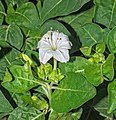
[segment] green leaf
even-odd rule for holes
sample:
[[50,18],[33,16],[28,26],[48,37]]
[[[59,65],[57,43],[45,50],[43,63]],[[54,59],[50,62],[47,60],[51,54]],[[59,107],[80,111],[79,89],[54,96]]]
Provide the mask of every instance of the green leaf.
[[44,113],[41,112],[37,109],[33,107],[27,106],[28,107],[19,108],[21,107],[16,108],[10,115],[8,119],[9,120],[45,120],[45,118]]
[[114,27],[109,33],[107,39],[107,43],[108,49],[109,49],[111,53],[116,53],[116,27]]
[[79,28],[78,31],[79,37],[82,44],[82,47],[88,47],[92,46],[97,43],[102,42],[103,42],[103,29],[101,29],[97,24],[89,23],[91,24],[87,24]]
[[82,57],[73,57],[71,62],[65,63],[61,63],[59,64],[59,68],[60,68],[62,73],[65,74],[69,72],[82,73],[84,72],[85,66],[89,63],[88,60]]
[[95,63],[93,62],[92,64],[92,62],[86,66],[85,71],[85,75],[88,81],[92,84],[96,86],[97,86],[103,82],[104,80],[104,79],[108,81],[111,81],[113,79],[114,75],[114,70],[113,65],[114,55],[113,54],[109,54],[109,55],[105,61],[104,63]]
[[89,63],[87,67],[86,65],[85,71],[85,75],[88,81],[92,84],[96,86],[97,86],[102,83],[104,79],[103,78],[103,73],[102,66],[103,68],[102,64],[94,63],[90,63],[90,65]]
[[79,110],[75,112],[61,113],[57,113],[56,111],[52,110],[51,112],[48,120],[79,120],[79,119],[81,116],[83,110],[81,109],[83,108],[79,109]]
[[3,25],[5,26],[0,26],[0,44],[2,42],[6,42],[13,46],[14,47],[15,47],[20,50],[22,46],[23,42],[23,36],[19,27],[15,25],[11,25],[7,26]]
[[108,105],[108,97],[107,96],[103,98],[93,107],[99,112],[101,113],[98,113],[104,117],[111,119],[113,118],[113,114],[109,114],[107,113]]
[[19,107],[23,107],[27,105],[28,104],[30,104],[32,99],[31,98],[31,94],[28,90],[27,92],[17,93],[10,93],[13,99]]
[[1,91],[0,92],[0,113],[8,113],[12,111],[13,109],[13,108],[7,100]]
[[95,2],[96,7],[95,18],[95,22],[102,24],[109,28],[111,28],[115,26],[116,25],[116,21],[115,23],[116,19],[116,13],[115,15],[116,11],[116,0],[107,0],[107,2],[103,0],[94,0]]
[[28,0],[22,0],[24,1],[20,0],[7,0],[5,1],[8,7],[9,4],[20,6],[21,4],[25,4],[23,3],[30,1]]
[[0,26],[3,22],[4,16],[5,15],[5,11],[1,1],[0,2]]
[[66,76],[61,82],[53,93],[52,95],[51,102],[51,106],[56,112],[60,112],[61,113],[71,111],[69,110],[77,108],[79,107],[89,100],[94,97],[96,93],[95,89],[91,84],[87,82],[86,78],[79,73],[76,73],[70,72],[66,74]]
[[72,26],[74,30],[78,33],[78,28],[88,23],[92,23],[92,18],[93,20],[95,8],[93,6],[91,9],[87,10],[86,11],[79,14],[77,13],[78,14],[73,14],[63,17],[58,18],[58,20],[60,20],[67,23],[67,24],[71,25],[71,28]]
[[112,113],[116,108],[116,79],[114,79],[114,81],[110,83],[109,82],[108,89],[108,113]]
[[108,81],[111,81],[113,79],[114,75],[114,65],[113,67],[114,61],[114,54],[109,54],[109,55],[106,60],[104,64],[103,65],[103,74],[104,74],[107,79],[108,77]]
[[6,19],[7,23],[11,24],[15,24],[22,28],[27,30],[33,33],[37,33],[37,32],[39,29],[39,18],[36,8],[32,2],[29,2],[25,3],[20,6],[16,9],[16,12],[8,14],[7,13]]
[[102,43],[98,43],[96,46],[96,52],[99,53],[104,53],[105,49],[105,43],[103,41]]
[[38,49],[37,48],[38,41],[38,37],[30,37],[28,38],[27,38],[25,42],[25,47],[24,45],[25,48],[23,49],[28,50],[32,50],[30,51]]
[[7,47],[3,48],[0,50],[0,80],[4,80],[3,79],[7,66],[12,64],[13,63],[17,61],[16,59],[18,59],[15,57],[19,56],[20,52],[16,50],[9,47],[5,48]]
[[45,33],[51,29],[56,30],[60,31],[58,32],[63,32],[65,34],[70,35],[70,33],[63,24],[59,22],[56,20],[49,20],[45,22],[41,27],[39,31],[40,36],[44,35]]
[[44,0],[43,9],[42,7],[41,13],[41,17],[42,23],[46,21],[47,19],[52,18],[58,16],[60,16],[67,15],[80,9],[83,5],[89,1],[90,0],[80,0],[82,1],[74,0],[73,2],[69,0],[65,1],[67,0]]
[[[6,71],[4,79],[2,83],[3,86],[9,91],[15,93],[21,93],[29,90],[34,87],[38,85],[38,83],[36,79],[34,77],[31,70],[30,66],[27,64],[24,66],[16,65],[12,65],[9,67],[9,71]],[[11,75],[9,80],[9,74],[12,73],[12,77]]]

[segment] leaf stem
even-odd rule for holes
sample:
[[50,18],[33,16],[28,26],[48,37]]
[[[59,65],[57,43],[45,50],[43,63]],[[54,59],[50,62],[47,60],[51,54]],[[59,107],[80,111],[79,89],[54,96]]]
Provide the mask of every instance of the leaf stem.
[[53,57],[54,62],[54,66],[53,70],[56,70],[57,68],[57,60],[54,58]]

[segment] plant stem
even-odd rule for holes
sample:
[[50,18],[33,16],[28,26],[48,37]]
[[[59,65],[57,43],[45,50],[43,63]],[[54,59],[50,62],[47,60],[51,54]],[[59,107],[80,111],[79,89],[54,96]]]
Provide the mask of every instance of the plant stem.
[[54,58],[53,57],[54,62],[54,66],[53,70],[56,70],[57,68],[57,60]]

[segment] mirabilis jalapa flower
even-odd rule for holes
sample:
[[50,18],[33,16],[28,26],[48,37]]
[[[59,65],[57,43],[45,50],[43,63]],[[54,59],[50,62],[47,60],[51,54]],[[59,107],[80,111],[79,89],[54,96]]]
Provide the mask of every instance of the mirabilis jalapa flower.
[[69,49],[71,49],[71,45],[72,45],[68,38],[68,36],[63,33],[61,33],[57,31],[49,31],[45,34],[44,35],[38,43],[39,53],[39,58],[41,63],[45,64],[48,60],[52,58],[52,57],[58,61],[66,63],[68,60],[69,62]]

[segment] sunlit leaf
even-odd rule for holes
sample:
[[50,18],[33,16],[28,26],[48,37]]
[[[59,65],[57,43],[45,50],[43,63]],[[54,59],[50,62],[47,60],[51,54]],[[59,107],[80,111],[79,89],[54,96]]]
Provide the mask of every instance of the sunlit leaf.
[[87,66],[89,62],[87,61],[88,60],[82,57],[73,57],[75,58],[70,58],[73,60],[67,63],[60,63],[59,66],[61,70],[62,73],[65,74],[69,72],[82,73],[84,73],[84,68],[85,70],[86,64]]
[[104,77],[107,81],[111,81],[113,79],[114,75],[114,70],[113,66],[114,56],[113,54],[109,54],[109,55],[104,63],[95,63],[89,62],[91,63],[87,65],[85,69],[85,75],[88,81],[92,84],[96,86],[97,86],[103,82],[104,81]]
[[76,73],[70,72],[66,74],[66,76],[61,82],[53,93],[52,96],[51,103],[51,107],[57,112],[61,112],[59,113],[66,112],[67,112],[71,110],[72,109],[80,107],[80,106],[95,96],[96,92],[94,87],[89,83],[87,82],[86,78],[79,73]]
[[52,110],[50,114],[49,120],[57,120],[55,119],[60,120],[79,120],[80,116],[81,117],[83,109],[82,111],[82,108],[80,109],[79,110],[75,112],[61,113],[57,113],[56,111]]
[[[25,66],[15,65],[11,65],[9,68],[10,72],[7,70],[5,74],[4,81],[3,79],[2,85],[9,91],[15,93],[21,93],[29,90],[34,87],[38,85],[37,83],[38,83],[36,79],[34,77],[31,70],[30,66],[27,64]],[[9,79],[9,74],[12,73],[12,74]]]
[[45,120],[45,118],[44,113],[41,112],[37,109],[33,107],[27,106],[28,107],[19,108],[21,107],[16,108],[10,115],[8,119],[9,120]]

